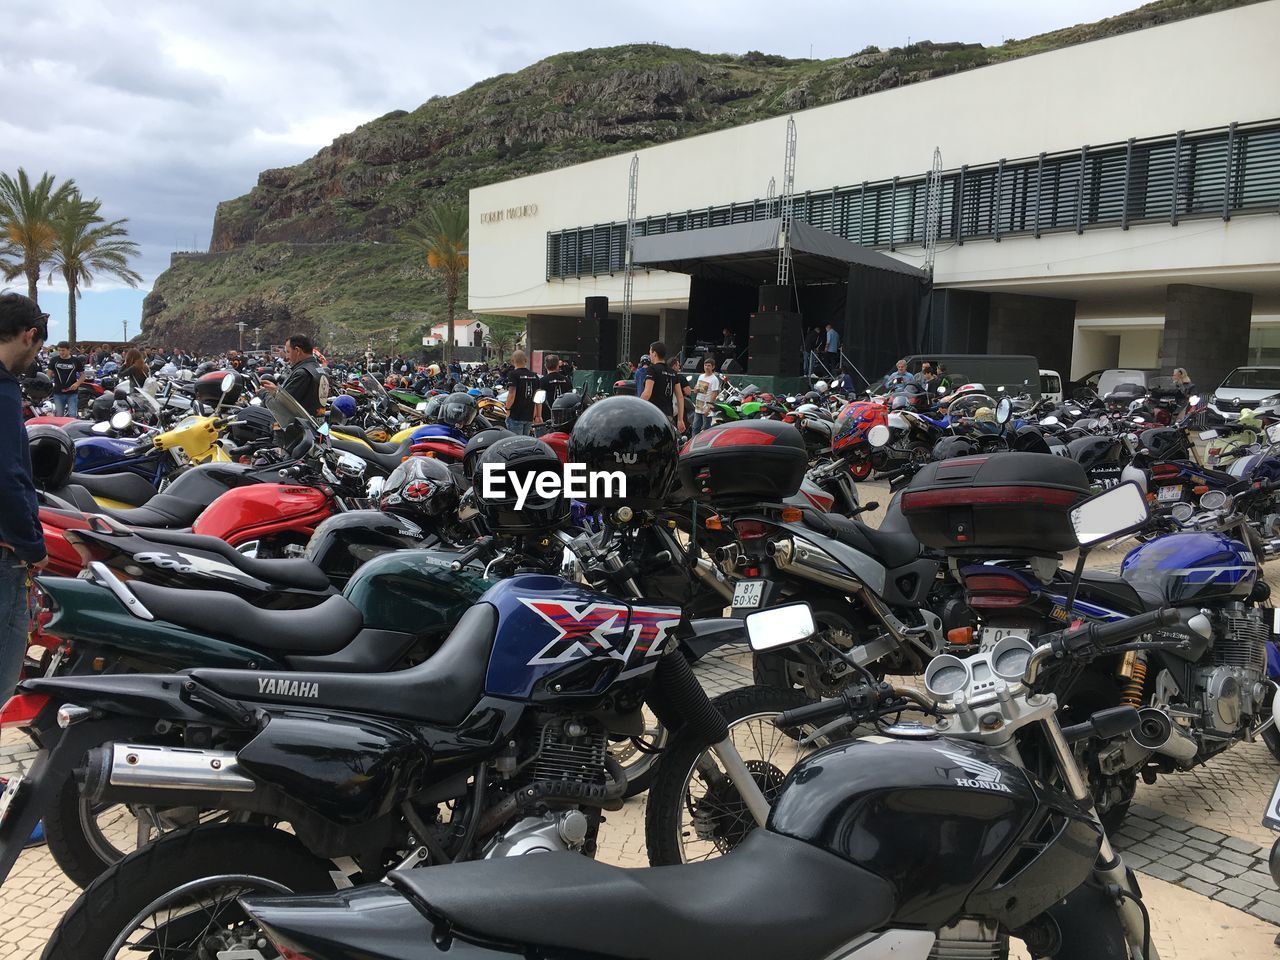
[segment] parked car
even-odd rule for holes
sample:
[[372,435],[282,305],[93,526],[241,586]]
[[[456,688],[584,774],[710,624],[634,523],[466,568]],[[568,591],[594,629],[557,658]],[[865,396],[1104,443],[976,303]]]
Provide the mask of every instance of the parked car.
[[1251,409],[1261,415],[1280,415],[1280,366],[1242,366],[1233,370],[1214,391],[1209,400],[1209,409],[1227,420],[1237,420],[1242,409]]
[[1042,399],[1046,399],[1056,404],[1062,403],[1064,399],[1063,381],[1060,374],[1056,370],[1040,369],[1040,392]]
[[1149,387],[1151,378],[1163,375],[1161,370],[1154,368],[1109,368],[1093,371],[1070,383],[1070,396],[1075,399],[1086,400],[1104,397],[1123,384],[1133,384],[1145,388]]

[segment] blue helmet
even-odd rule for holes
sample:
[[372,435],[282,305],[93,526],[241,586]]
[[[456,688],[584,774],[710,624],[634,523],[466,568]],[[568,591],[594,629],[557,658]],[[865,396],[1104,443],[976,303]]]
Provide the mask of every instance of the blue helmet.
[[476,387],[472,387],[468,392],[472,397],[478,397],[482,395],[480,388]]
[[355,415],[357,407],[355,399],[348,395],[343,394],[336,397],[332,402],[333,408],[342,414],[344,418],[349,418]]

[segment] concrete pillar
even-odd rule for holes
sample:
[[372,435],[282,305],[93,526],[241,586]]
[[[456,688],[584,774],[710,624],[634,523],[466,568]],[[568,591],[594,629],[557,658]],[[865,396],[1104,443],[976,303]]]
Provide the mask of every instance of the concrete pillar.
[[1234,367],[1247,363],[1253,294],[1187,284],[1170,284],[1166,290],[1165,321],[1159,359],[1160,367],[1167,372],[1178,366],[1185,367],[1193,382],[1206,392],[1216,387]]
[[1057,370],[1065,379],[1070,376],[1075,322],[1075,301],[1037,296],[993,293],[990,299],[986,353],[991,354],[1036,356],[1041,368]]

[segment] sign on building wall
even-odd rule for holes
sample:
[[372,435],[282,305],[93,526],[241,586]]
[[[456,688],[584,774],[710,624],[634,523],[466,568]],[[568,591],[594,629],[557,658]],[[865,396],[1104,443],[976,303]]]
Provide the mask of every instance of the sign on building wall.
[[501,223],[508,220],[525,219],[535,217],[539,211],[536,203],[518,205],[500,209],[481,212],[480,217],[480,223],[485,225]]

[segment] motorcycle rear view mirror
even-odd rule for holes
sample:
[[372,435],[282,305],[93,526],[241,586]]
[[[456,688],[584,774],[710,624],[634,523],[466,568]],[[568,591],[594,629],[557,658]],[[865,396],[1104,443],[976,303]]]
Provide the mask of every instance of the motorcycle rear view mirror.
[[880,448],[886,446],[892,437],[889,428],[882,424],[877,424],[869,429],[867,433],[867,441],[869,445],[876,448]]
[[1201,402],[1202,398],[1198,395],[1191,395],[1188,401],[1190,406],[1194,407],[1198,406]]
[[132,413],[128,410],[116,411],[110,418],[109,425],[111,429],[119,431],[127,429],[132,425],[133,421]]
[[1070,517],[1079,545],[1084,548],[1137,531],[1147,524],[1150,515],[1147,500],[1136,483],[1126,482],[1084,501],[1071,510]]
[[533,398],[533,402],[536,404],[543,404],[546,400],[546,391],[541,389],[536,391]]
[[745,616],[745,622],[751,648],[756,652],[763,652],[788,646],[807,640],[817,631],[812,611],[808,603],[800,602],[760,610]]
[[1058,425],[1059,421],[1055,416],[1048,416],[1041,420],[1041,426],[1053,426]]
[[100,421],[91,426],[91,431],[96,434],[105,435],[112,429],[110,421]]
[[222,378],[220,385],[220,390],[223,395],[231,392],[235,386],[237,381],[236,374],[229,372]]
[[1003,425],[1009,422],[1012,416],[1013,409],[1011,400],[1007,397],[1003,397],[997,405],[995,417],[998,424]]

